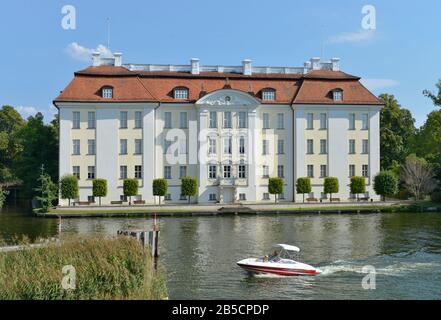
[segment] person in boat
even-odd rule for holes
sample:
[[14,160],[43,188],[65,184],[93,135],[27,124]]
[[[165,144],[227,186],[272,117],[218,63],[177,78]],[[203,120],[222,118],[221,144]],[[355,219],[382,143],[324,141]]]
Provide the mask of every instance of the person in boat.
[[270,258],[270,261],[275,262],[279,261],[280,260],[279,253],[276,249],[273,254]]
[[267,255],[265,255],[263,259],[263,262],[269,262],[269,256]]

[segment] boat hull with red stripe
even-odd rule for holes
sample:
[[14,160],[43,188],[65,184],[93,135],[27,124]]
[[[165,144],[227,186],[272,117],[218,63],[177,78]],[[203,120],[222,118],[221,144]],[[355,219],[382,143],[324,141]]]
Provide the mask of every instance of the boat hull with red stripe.
[[310,276],[320,274],[322,271],[319,269],[306,264],[297,262],[293,260],[283,259],[277,262],[273,262],[271,261],[265,262],[261,259],[250,258],[238,262],[237,265],[250,273],[255,274],[271,274],[283,276],[297,276],[308,275]]

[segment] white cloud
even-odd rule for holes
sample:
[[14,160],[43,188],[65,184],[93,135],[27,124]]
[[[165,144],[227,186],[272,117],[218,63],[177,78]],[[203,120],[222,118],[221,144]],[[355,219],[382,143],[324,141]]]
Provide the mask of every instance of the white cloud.
[[341,33],[337,35],[331,36],[327,41],[328,44],[355,43],[359,43],[371,40],[374,36],[376,31],[372,30],[361,30],[357,32],[347,32]]
[[24,117],[27,118],[27,117],[35,115],[38,111],[35,107],[29,106],[18,106],[14,108]]
[[76,42],[72,42],[67,46],[66,51],[71,58],[84,62],[89,62],[91,61],[92,53],[95,51],[100,52],[102,57],[108,57],[112,56],[112,53],[110,49],[109,50],[106,46],[99,44],[95,49],[84,47],[79,44]]
[[379,89],[386,88],[394,87],[399,85],[399,82],[395,80],[391,79],[362,79],[361,81],[364,86],[371,90],[375,90]]

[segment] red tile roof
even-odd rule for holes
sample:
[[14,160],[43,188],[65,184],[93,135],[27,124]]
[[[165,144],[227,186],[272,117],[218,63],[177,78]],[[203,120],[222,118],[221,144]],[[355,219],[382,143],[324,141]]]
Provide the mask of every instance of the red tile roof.
[[[305,75],[299,74],[254,74],[250,76],[234,73],[204,72],[198,75],[180,72],[139,72],[131,71],[123,67],[101,66],[97,67],[90,67],[75,73],[75,77],[62,93],[55,99],[54,103],[61,102],[158,102],[194,103],[205,94],[227,87],[252,94],[260,101],[262,88],[272,88],[276,90],[276,101],[261,101],[267,104],[366,104],[382,105],[381,101],[371,93],[359,82],[360,78],[338,71],[316,70]],[[175,87],[185,87],[189,89],[189,100],[175,100],[172,93]],[[334,102],[330,91],[340,87],[343,91],[343,102]],[[114,88],[112,99],[105,99],[101,97],[101,89],[105,86],[110,86]]]

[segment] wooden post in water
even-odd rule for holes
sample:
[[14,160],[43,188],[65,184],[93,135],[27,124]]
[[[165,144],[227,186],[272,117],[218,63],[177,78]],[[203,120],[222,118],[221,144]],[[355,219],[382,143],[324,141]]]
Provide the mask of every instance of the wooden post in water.
[[149,232],[149,244],[151,251],[152,257],[157,258],[155,257],[159,257],[159,232],[157,224],[156,213],[154,216],[154,220],[153,224],[152,231]]

